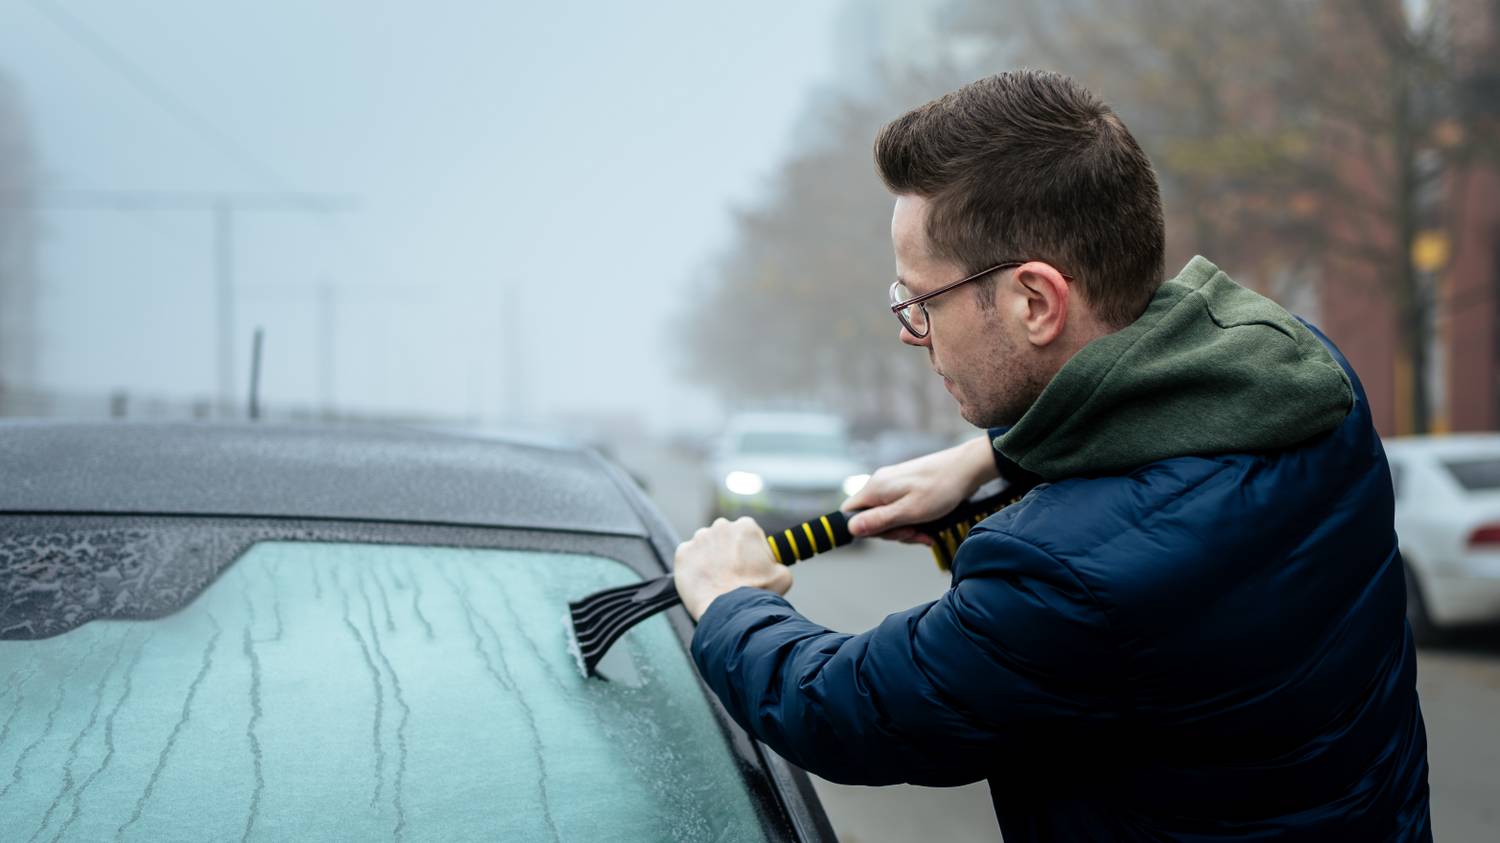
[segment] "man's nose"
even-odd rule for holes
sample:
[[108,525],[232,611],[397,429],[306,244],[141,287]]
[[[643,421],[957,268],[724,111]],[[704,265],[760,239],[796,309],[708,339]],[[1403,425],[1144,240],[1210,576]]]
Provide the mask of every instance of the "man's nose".
[[930,346],[930,331],[927,337],[917,337],[913,334],[902,324],[899,333],[899,338],[901,342],[908,345],[918,347],[926,347]]

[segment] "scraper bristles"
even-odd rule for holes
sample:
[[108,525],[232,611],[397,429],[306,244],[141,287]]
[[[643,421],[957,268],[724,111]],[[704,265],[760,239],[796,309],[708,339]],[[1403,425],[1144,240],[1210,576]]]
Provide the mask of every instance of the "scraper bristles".
[[668,574],[645,582],[629,584],[601,591],[569,604],[569,646],[585,677],[593,675],[597,665],[611,645],[630,628],[648,617],[680,602],[672,576]]
[[931,549],[937,567],[944,573],[950,573],[958,547],[973,529],[982,521],[1002,509],[1020,500],[1032,486],[1028,485],[1018,489],[1010,487],[1002,494],[961,506],[945,520],[943,527],[928,534],[933,538]]

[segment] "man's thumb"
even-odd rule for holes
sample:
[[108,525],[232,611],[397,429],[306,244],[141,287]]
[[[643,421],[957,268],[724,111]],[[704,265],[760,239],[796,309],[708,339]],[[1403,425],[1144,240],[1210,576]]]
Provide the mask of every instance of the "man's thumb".
[[872,509],[868,509],[854,515],[849,519],[848,526],[850,533],[858,537],[865,537],[878,534],[884,531],[890,522],[890,518],[888,513],[889,507],[879,507]]

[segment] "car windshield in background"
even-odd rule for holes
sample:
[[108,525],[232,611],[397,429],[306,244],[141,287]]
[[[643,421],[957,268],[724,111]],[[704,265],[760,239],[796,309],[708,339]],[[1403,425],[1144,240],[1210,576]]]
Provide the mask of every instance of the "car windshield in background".
[[1488,491],[1500,489],[1500,457],[1488,457],[1459,460],[1444,460],[1443,465],[1466,491]]
[[803,432],[752,431],[741,434],[737,442],[738,453],[749,455],[777,455],[847,457],[849,452],[847,440],[835,434]]
[[[5,715],[0,725],[0,807],[10,840],[158,840],[188,832],[193,839],[602,839],[639,840],[766,839],[725,736],[698,686],[686,653],[664,616],[649,620],[616,645],[610,681],[584,680],[568,650],[563,616],[569,598],[640,578],[623,563],[587,555],[437,547],[272,541],[257,543],[184,607],[158,620],[95,620],[46,639],[0,641]],[[46,537],[5,539],[45,549]],[[97,577],[133,576],[101,565]]]

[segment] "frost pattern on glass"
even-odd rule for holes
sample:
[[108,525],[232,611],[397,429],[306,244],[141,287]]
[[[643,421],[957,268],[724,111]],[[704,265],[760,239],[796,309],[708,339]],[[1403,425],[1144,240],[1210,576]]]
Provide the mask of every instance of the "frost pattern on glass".
[[23,532],[0,537],[0,639],[32,639],[57,635],[97,618],[150,618],[162,616],[188,602],[216,576],[218,567],[234,556],[233,543],[245,541],[216,531],[200,530],[189,533],[132,529],[100,529],[79,531]]
[[752,802],[679,642],[663,616],[646,621],[617,644],[627,682],[584,680],[572,663],[558,607],[582,594],[640,579],[624,564],[588,556],[448,548],[275,542],[256,545],[185,609],[155,621],[96,621],[42,641],[0,641],[0,808],[8,840],[437,840],[474,839],[678,841],[765,839]]

